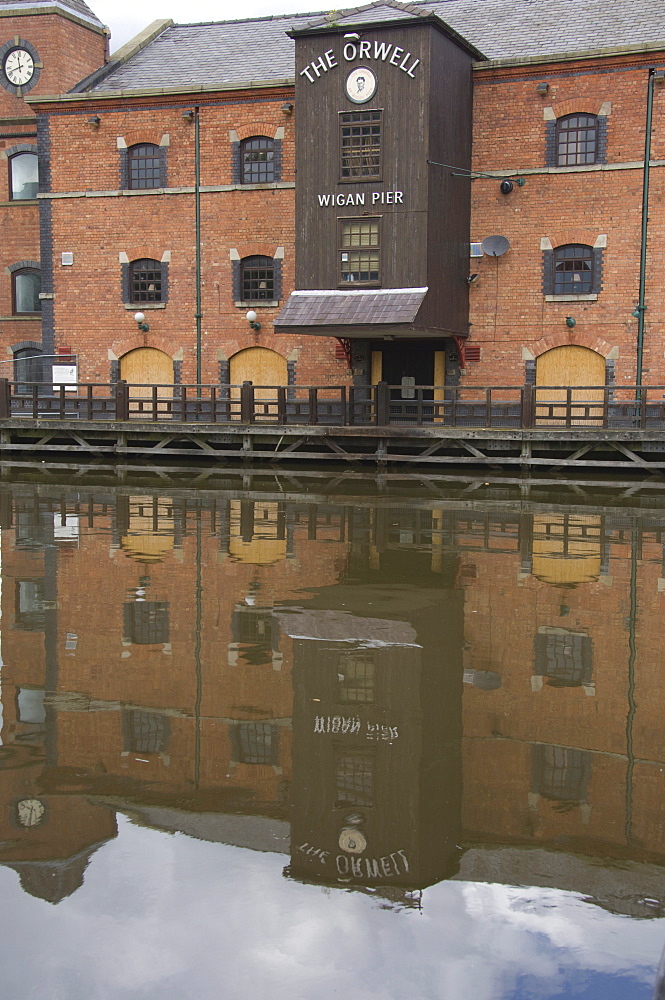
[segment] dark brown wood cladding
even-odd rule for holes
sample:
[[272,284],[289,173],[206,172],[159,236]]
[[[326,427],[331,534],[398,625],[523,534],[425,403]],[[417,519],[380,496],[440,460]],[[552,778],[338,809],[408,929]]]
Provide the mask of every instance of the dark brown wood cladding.
[[[468,329],[468,290],[467,283],[470,203],[470,182],[454,176],[448,168],[431,166],[429,159],[470,170],[472,97],[471,56],[429,22],[411,24],[374,26],[360,31],[362,41],[374,43],[396,46],[410,55],[407,67],[420,60],[411,75],[389,60],[357,58],[347,62],[342,54],[347,41],[340,32],[296,37],[297,174],[296,199],[297,258],[296,287],[300,289],[333,289],[340,286],[339,219],[381,217],[381,288],[430,287],[430,292],[418,317],[418,327],[432,331],[466,333]],[[341,178],[340,112],[381,109],[381,180],[355,181]],[[378,77],[375,96],[366,104],[354,104],[345,94],[344,85],[350,71],[366,64]],[[309,80],[301,72],[328,52],[336,65]],[[365,194],[364,205],[356,204],[355,195]],[[344,196],[344,204],[337,205],[337,196]]]

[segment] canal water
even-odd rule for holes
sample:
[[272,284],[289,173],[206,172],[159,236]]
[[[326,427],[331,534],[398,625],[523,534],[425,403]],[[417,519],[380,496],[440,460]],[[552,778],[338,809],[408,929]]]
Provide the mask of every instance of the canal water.
[[347,483],[345,492],[292,478],[275,478],[254,491],[241,481],[216,490],[0,485],[1,572],[0,941],[3,997],[48,1000],[225,1000],[337,998],[348,1000],[651,1000],[665,937],[665,494],[578,488],[567,494],[467,481],[453,486],[412,483],[379,491],[369,478]]

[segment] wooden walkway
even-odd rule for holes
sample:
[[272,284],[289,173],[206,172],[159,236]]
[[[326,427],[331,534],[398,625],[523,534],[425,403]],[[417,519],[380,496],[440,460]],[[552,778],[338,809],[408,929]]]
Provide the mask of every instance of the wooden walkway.
[[132,468],[150,463],[163,468],[187,464],[300,467],[309,464],[377,469],[425,467],[504,470],[522,474],[589,474],[660,477],[665,474],[665,406],[662,387],[609,389],[546,389],[531,387],[494,387],[475,390],[444,389],[441,401],[432,398],[438,389],[414,386],[412,398],[395,398],[399,387],[377,386],[354,391],[345,387],[199,387],[147,387],[83,385],[54,393],[51,386],[17,386],[0,379],[0,466],[4,472],[19,461],[32,460],[75,472],[83,466]]

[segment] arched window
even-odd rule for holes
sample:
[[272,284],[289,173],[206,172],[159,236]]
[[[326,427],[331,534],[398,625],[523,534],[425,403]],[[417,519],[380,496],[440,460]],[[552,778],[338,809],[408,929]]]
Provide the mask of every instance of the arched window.
[[152,189],[166,186],[163,174],[163,159],[161,147],[156,144],[144,143],[131,146],[128,151],[128,179],[127,188],[132,189]]
[[25,347],[14,350],[14,380],[17,384],[16,391],[20,393],[26,393],[30,391],[29,383],[39,382],[43,381],[43,366],[41,349],[34,347]]
[[28,152],[21,152],[10,157],[9,164],[10,198],[14,200],[36,199],[39,185],[38,172],[38,158],[36,153]]
[[553,254],[553,294],[558,295],[581,294],[588,294],[594,291],[594,252],[591,246],[572,244],[555,248]]
[[241,159],[241,176],[243,184],[249,184],[275,182],[278,178],[275,161],[275,144],[273,139],[262,136],[255,136],[243,140],[240,151]]
[[574,114],[558,118],[556,125],[556,166],[565,166],[591,164],[598,162],[598,121],[597,116],[588,114]]
[[131,262],[129,266],[129,301],[134,304],[157,303],[165,300],[164,263],[153,259],[140,259]]
[[21,268],[14,271],[12,275],[13,314],[39,313],[42,309],[39,295],[41,288],[41,280],[40,271],[34,268]]
[[275,263],[272,257],[260,256],[248,256],[241,261],[241,297],[243,301],[273,301],[278,297],[275,293]]

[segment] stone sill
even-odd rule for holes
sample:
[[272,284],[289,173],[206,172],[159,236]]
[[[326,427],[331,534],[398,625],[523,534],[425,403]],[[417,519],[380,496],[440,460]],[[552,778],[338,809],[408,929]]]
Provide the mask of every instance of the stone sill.
[[124,307],[127,311],[138,312],[142,312],[159,309],[164,309],[166,305],[165,301],[158,303],[140,303],[138,304],[124,303]]
[[235,301],[234,304],[236,307],[249,309],[274,308],[279,306],[279,300],[263,300],[255,301],[250,300],[246,301]]
[[7,322],[14,321],[23,322],[41,322],[42,318],[41,313],[35,313],[33,314],[0,316],[0,322]]
[[562,303],[567,302],[592,302],[598,300],[598,293],[591,293],[589,294],[579,294],[557,295],[545,295],[544,298],[546,302],[558,302]]

